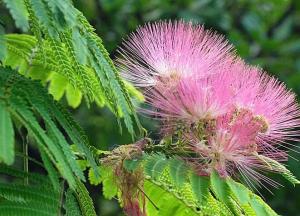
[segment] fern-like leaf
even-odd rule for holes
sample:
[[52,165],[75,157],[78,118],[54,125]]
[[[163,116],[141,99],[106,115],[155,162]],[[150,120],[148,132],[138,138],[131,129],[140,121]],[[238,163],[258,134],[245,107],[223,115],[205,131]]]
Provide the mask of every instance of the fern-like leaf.
[[[10,176],[12,183],[0,183],[0,215],[27,215],[55,215],[60,214],[61,208],[61,201],[59,197],[59,192],[53,188],[51,184],[49,179],[45,176],[37,174],[31,173],[26,173],[22,171],[17,170],[7,166],[0,166],[0,173]],[[28,178],[28,184],[24,184],[23,178]],[[20,178],[23,181],[19,181]]]
[[[38,148],[45,153],[43,158],[45,163],[49,159],[64,178],[66,178],[69,184],[74,189],[76,184],[75,178],[79,178],[84,180],[83,174],[75,159],[76,158],[72,151],[63,133],[65,133],[86,157],[92,168],[96,170],[97,166],[93,156],[89,149],[89,144],[86,137],[83,132],[66,111],[48,95],[45,89],[37,82],[32,81],[23,77],[14,71],[8,69],[0,68],[1,73],[0,80],[1,87],[0,92],[4,97],[0,99],[1,104],[5,104],[9,109],[9,113],[22,124],[23,124],[35,140]],[[37,118],[37,117],[41,118],[46,125],[46,129],[42,128]],[[48,164],[46,167],[49,173],[53,174],[53,170]],[[51,178],[54,182],[55,177],[51,174]],[[60,131],[60,125],[65,131]]]
[[290,170],[289,170],[283,165],[275,160],[271,159],[272,158],[265,157],[260,155],[259,157],[269,166],[275,171],[273,172],[279,173],[281,175],[291,183],[295,186],[296,184],[300,184],[300,181],[294,176]]
[[195,196],[199,202],[200,204],[205,202],[207,199],[209,195],[209,186],[210,182],[208,177],[204,176],[199,176],[194,173],[192,173],[190,178],[192,190]]
[[14,162],[14,132],[10,115],[5,105],[0,100],[0,120],[1,118],[0,125],[0,161],[2,161],[7,164],[10,165]]
[[6,41],[4,35],[5,31],[3,25],[2,27],[1,19],[0,22],[0,62],[3,61],[7,53],[6,46]]
[[[277,215],[267,204],[250,190],[243,185],[234,181],[231,177],[224,178],[220,177],[215,171],[209,176],[198,176],[193,170],[182,164],[185,163],[178,158],[168,158],[161,154],[144,155],[142,164],[146,176],[145,185],[145,192],[147,196],[153,202],[147,202],[147,212],[151,215],[167,215],[173,211],[180,215],[190,214],[211,216],[214,215],[225,215],[223,216],[236,215],[238,216],[243,215],[247,216],[258,215],[262,215],[273,216]],[[188,213],[180,210],[183,204]],[[166,201],[161,197],[168,197],[167,199],[173,201]]]
[[[44,64],[48,64],[48,56],[54,59],[51,63],[54,68],[54,72],[59,73],[67,78],[69,83],[77,90],[81,92],[88,103],[95,101],[101,105],[106,104],[114,113],[118,118],[123,118],[128,131],[134,136],[134,122],[140,129],[141,126],[139,122],[126,86],[120,76],[102,43],[102,40],[95,34],[94,30],[87,21],[85,17],[76,9],[70,1],[50,0],[19,0],[22,4],[27,16],[29,15],[30,23],[30,28],[37,39],[37,44],[34,48],[39,55],[39,59],[34,58],[36,63],[39,61]],[[23,70],[28,69],[28,59],[24,50],[10,46],[10,50],[15,54],[23,57]],[[10,1],[5,0],[7,7],[11,8],[15,11],[16,7],[10,5],[17,0]],[[134,92],[131,85],[131,95],[137,95],[135,90]],[[17,62],[13,62],[15,67]],[[47,52],[50,51],[50,56]]]
[[81,212],[77,201],[75,196],[72,191],[73,190],[68,189],[66,193],[65,192],[66,200],[64,207],[66,211],[66,212],[65,216],[81,216]]
[[3,0],[10,12],[16,23],[16,26],[24,31],[27,31],[29,27],[28,20],[28,14],[25,6],[23,0]]
[[89,193],[83,184],[79,181],[77,181],[77,185],[76,189],[77,199],[83,216],[96,216],[96,214],[92,200],[90,196],[89,197]]

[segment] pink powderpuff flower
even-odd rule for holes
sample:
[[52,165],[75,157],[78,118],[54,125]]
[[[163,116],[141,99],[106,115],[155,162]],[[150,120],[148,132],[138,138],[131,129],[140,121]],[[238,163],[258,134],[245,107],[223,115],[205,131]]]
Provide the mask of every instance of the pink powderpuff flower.
[[248,67],[239,73],[232,73],[231,76],[232,82],[231,87],[234,94],[232,101],[233,106],[239,109],[245,109],[250,110],[253,115],[265,122],[263,132],[258,133],[257,138],[257,142],[266,147],[270,147],[278,144],[286,148],[288,144],[286,141],[298,141],[297,137],[299,136],[300,116],[299,107],[297,103],[295,94],[286,88],[285,84],[281,82],[277,79],[268,75],[260,69],[255,67]]
[[[171,135],[184,128],[185,137],[194,137],[187,141],[189,147],[200,156],[198,161],[192,160],[201,174],[208,174],[213,170],[217,170],[221,176],[234,176],[237,171],[251,184],[250,179],[258,183],[264,182],[274,186],[279,186],[276,182],[261,173],[265,171],[278,172],[282,171],[266,162],[267,158],[280,162],[287,160],[287,155],[284,149],[290,147],[287,141],[297,141],[300,126],[299,115],[299,108],[296,102],[294,94],[287,89],[285,85],[258,68],[249,66],[239,59],[216,73],[203,78],[194,79],[190,77],[182,78],[174,88],[165,88],[158,86],[145,94],[148,102],[156,111],[143,110],[148,114],[158,116],[162,121],[162,134]],[[180,124],[184,125],[177,129]]]
[[228,44],[224,37],[206,29],[200,25],[194,25],[190,22],[186,23],[182,21],[170,22],[164,21],[160,21],[155,23],[149,24],[139,28],[135,33],[132,33],[127,41],[123,43],[123,48],[119,49],[120,56],[116,61],[124,78],[131,82],[138,87],[149,87],[154,86],[159,82],[170,84],[175,83],[183,77],[204,77],[208,74],[214,73],[219,68],[231,61],[234,56],[232,50],[232,46]]
[[232,93],[230,101],[231,105],[228,112],[224,115],[218,116],[214,127],[210,127],[209,131],[205,130],[201,132],[206,134],[204,139],[193,131],[185,136],[190,138],[187,142],[191,149],[198,154],[201,162],[193,161],[196,165],[209,174],[213,170],[217,170],[221,176],[232,176],[238,171],[251,186],[251,179],[264,186],[261,181],[273,186],[279,186],[276,182],[261,173],[265,171],[278,172],[282,171],[267,161],[270,159],[279,162],[286,161],[288,158],[285,150],[290,148],[288,141],[298,141],[300,121],[299,119],[300,113],[294,94],[287,89],[284,84],[257,68],[246,66],[243,71],[232,70],[228,87]]
[[198,161],[193,158],[187,159],[194,163],[201,174],[209,174],[213,169],[223,176],[233,176],[238,172],[248,180],[263,181],[275,186],[276,182],[264,176],[261,172],[268,171],[280,171],[270,165],[266,160],[284,161],[288,159],[285,150],[290,147],[289,141],[298,141],[300,122],[300,113],[294,94],[287,89],[285,85],[256,67],[247,65],[232,52],[232,46],[221,36],[210,31],[204,30],[203,26],[197,26],[181,21],[177,22],[159,22],[141,27],[134,33],[119,51],[121,55],[117,61],[124,77],[136,86],[145,88],[146,101],[152,109],[141,109],[142,112],[161,120],[162,134],[169,136],[183,134],[183,137],[177,137],[181,142],[185,143],[187,148],[198,155]]
[[265,187],[263,183],[276,187],[280,184],[262,174],[262,172],[268,171],[275,172],[281,172],[280,168],[272,166],[268,161],[267,158],[278,161],[283,161],[287,159],[287,154],[283,151],[275,148],[266,150],[257,141],[257,137],[259,133],[263,133],[265,129],[265,122],[255,116],[249,110],[243,109],[245,110],[235,110],[217,119],[217,123],[211,136],[206,140],[200,140],[194,136],[190,136],[189,142],[190,148],[199,155],[201,162],[194,160],[192,164],[202,175],[204,174],[208,175],[215,169],[222,177],[231,176],[236,176],[237,172],[240,173],[243,178],[249,185],[251,188],[253,181]]
[[152,110],[148,109],[141,109],[142,112],[148,115],[152,115],[163,121],[164,125],[163,129],[171,131],[173,127],[181,123],[188,125],[194,124],[200,121],[217,119],[217,117],[225,114],[232,108],[236,92],[233,89],[234,78],[231,74],[238,74],[246,68],[247,68],[243,61],[236,59],[221,67],[212,74],[205,77],[198,78],[196,77],[182,77],[177,83],[177,85],[171,88],[167,88],[164,84],[159,84],[155,87],[145,92],[146,101],[152,108]]

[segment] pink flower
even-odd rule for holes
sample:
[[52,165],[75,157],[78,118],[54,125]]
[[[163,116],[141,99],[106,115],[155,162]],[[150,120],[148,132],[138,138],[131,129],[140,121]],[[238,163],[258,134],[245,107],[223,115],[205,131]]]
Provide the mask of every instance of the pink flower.
[[300,123],[299,119],[300,113],[293,93],[287,90],[285,86],[276,79],[267,75],[265,72],[253,67],[244,67],[242,71],[232,70],[228,76],[229,81],[224,83],[222,87],[224,92],[231,92],[232,94],[225,98],[229,103],[226,114],[221,114],[215,118],[213,124],[205,119],[199,120],[198,124],[203,125],[203,122],[212,126],[194,130],[193,128],[187,135],[188,139],[187,142],[191,149],[199,155],[200,163],[195,163],[209,174],[213,169],[218,171],[223,176],[234,175],[238,171],[250,185],[249,179],[253,180],[259,183],[264,182],[274,186],[279,185],[275,182],[262,174],[263,171],[279,172],[282,171],[272,165],[268,160],[283,161],[288,159],[285,150],[290,148],[288,141],[297,141]]
[[293,93],[288,90],[285,85],[256,67],[250,66],[234,55],[232,48],[222,37],[210,31],[204,30],[203,26],[194,26],[190,23],[174,22],[160,22],[147,25],[138,29],[124,44],[124,48],[120,50],[121,57],[117,60],[124,77],[138,87],[145,87],[146,102],[150,105],[151,109],[141,109],[142,112],[161,120],[162,135],[174,136],[178,142],[197,155],[197,158],[187,158],[201,174],[209,174],[213,169],[223,176],[234,176],[238,172],[247,180],[263,181],[276,187],[276,182],[262,175],[262,171],[271,171],[280,172],[266,161],[270,160],[281,161],[287,160],[287,155],[284,150],[289,148],[288,141],[298,141],[300,122],[300,112]]
[[175,82],[183,77],[195,76],[200,77],[204,77],[208,74],[213,73],[233,58],[231,55],[232,46],[220,35],[208,30],[204,30],[203,26],[195,25],[181,21],[174,22],[160,21],[160,22],[149,24],[139,28],[136,32],[131,34],[128,40],[124,42],[123,47],[119,50],[120,56],[117,62],[124,78],[132,82],[135,86],[144,87],[154,86],[159,82],[167,83],[171,82]]
[[172,132],[172,128],[177,127],[179,123],[188,126],[192,124],[197,124],[199,121],[216,119],[218,117],[227,113],[234,105],[236,94],[236,87],[232,85],[239,85],[236,80],[236,76],[248,68],[242,60],[236,59],[221,67],[212,74],[208,75],[205,77],[197,77],[197,75],[188,77],[182,77],[175,86],[170,87],[160,83],[151,89],[145,91],[146,101],[153,109],[140,110],[149,115],[153,115],[164,122],[163,130]]

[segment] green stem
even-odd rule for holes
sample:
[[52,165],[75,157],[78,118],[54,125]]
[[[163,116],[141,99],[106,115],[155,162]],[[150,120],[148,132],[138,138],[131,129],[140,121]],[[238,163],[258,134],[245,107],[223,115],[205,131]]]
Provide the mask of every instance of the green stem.
[[[28,150],[28,144],[27,135],[25,139],[23,136],[23,156],[24,154],[23,161],[23,168],[24,172],[28,174],[29,172],[28,159],[29,161]],[[29,184],[28,175],[24,180],[24,184],[27,185]]]
[[25,157],[30,161],[43,168],[44,168],[44,165],[35,159],[27,155],[28,156],[25,155],[21,152],[15,152],[16,156],[18,157],[22,157],[24,160]]

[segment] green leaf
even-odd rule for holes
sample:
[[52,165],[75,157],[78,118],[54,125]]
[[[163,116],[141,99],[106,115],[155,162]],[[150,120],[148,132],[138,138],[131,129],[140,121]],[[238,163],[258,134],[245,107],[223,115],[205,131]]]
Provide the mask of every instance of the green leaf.
[[256,215],[263,216],[278,216],[278,214],[273,211],[261,198],[256,195],[254,195],[251,197],[250,204],[251,206],[254,210],[256,214]]
[[29,27],[28,20],[28,14],[23,0],[3,0],[10,12],[16,23],[16,26],[24,31],[27,31]]
[[0,160],[9,165],[13,164],[15,155],[14,150],[14,132],[12,123],[10,115],[6,107],[2,101],[0,101]]
[[58,38],[58,34],[55,28],[55,24],[54,24],[50,13],[49,14],[48,6],[49,5],[45,4],[45,1],[37,0],[30,0],[30,6],[31,6],[34,17],[31,17],[31,20],[35,20],[36,18],[35,28],[39,30],[41,30],[39,31],[34,31],[36,37],[41,37],[40,32],[40,31],[42,31],[41,27],[44,26],[48,28],[44,30],[54,38]]
[[272,167],[273,170],[281,175],[291,183],[295,186],[296,184],[300,184],[300,181],[293,175],[291,171],[287,169],[284,165],[268,157],[261,155],[256,156],[269,166]]
[[228,202],[229,194],[229,189],[227,184],[224,178],[223,180],[216,171],[213,171],[211,174],[211,186],[212,190],[218,199],[223,202],[226,203]]
[[87,56],[89,52],[88,51],[87,46],[87,42],[85,38],[81,36],[77,28],[75,28],[72,33],[72,40],[74,49],[76,56],[77,59],[79,63],[85,65],[87,62]]
[[[76,23],[77,19],[78,11],[75,9],[70,1],[51,0],[46,0],[48,4],[49,5],[53,15],[57,18],[58,23],[61,23],[62,18],[63,19],[69,27],[73,27]],[[59,14],[56,13],[60,12],[59,13]]]
[[129,159],[124,160],[124,161],[123,165],[125,169],[131,172],[136,170],[139,166],[142,161],[142,160],[140,157],[139,159],[135,159],[127,160]]
[[170,174],[171,178],[174,182],[176,186],[181,187],[185,182],[187,178],[188,173],[188,169],[189,170],[184,161],[177,159],[173,158],[175,159],[171,159],[169,166],[170,166]]
[[96,213],[94,207],[93,202],[90,196],[89,197],[89,193],[84,184],[79,181],[77,181],[76,194],[78,195],[76,195],[81,211],[82,215],[85,216],[96,216]]
[[51,81],[48,89],[50,94],[52,94],[55,100],[60,100],[63,96],[66,89],[67,78],[57,73],[52,73],[50,78],[49,76],[49,78]]
[[192,190],[196,198],[200,203],[204,203],[207,199],[209,195],[209,183],[210,185],[209,177],[203,176],[198,176],[197,174],[193,173],[192,172],[190,179]]
[[4,36],[5,30],[1,23],[1,19],[0,21],[0,61],[3,61],[5,59],[7,51],[5,38]]
[[[53,29],[51,17],[49,17],[47,6],[43,2],[45,1],[31,0],[30,1],[37,18],[40,23],[35,26],[37,32],[35,33],[37,38],[27,35],[10,34],[5,36],[6,41],[7,39],[8,54],[5,59],[5,64],[19,70],[19,72],[34,79],[40,79],[45,86],[50,81],[49,90],[57,100],[61,98],[65,91],[67,100],[69,105],[74,108],[78,107],[82,100],[82,97],[88,98],[88,103],[93,100],[100,106],[107,105],[119,119],[123,118],[127,126],[133,135],[133,119],[140,126],[129,95],[138,100],[142,100],[142,96],[132,85],[124,83],[111,61],[101,42],[97,35],[86,30],[76,28],[64,30],[58,35],[57,29]],[[50,34],[51,38],[43,39],[38,30],[43,30],[42,26],[47,26],[46,35]],[[66,78],[65,82],[52,73]]]
[[158,179],[161,175],[168,164],[169,161],[168,161],[164,155],[160,154],[153,154],[155,155],[151,155],[147,157],[146,158],[145,167],[144,169],[146,174],[150,176],[150,177],[154,179]]
[[167,216],[171,215],[182,216],[187,216],[185,215],[194,216],[199,215],[196,211],[185,203],[179,198],[171,193],[167,190],[157,185],[150,181],[146,180],[144,186],[144,188],[145,192],[152,202],[148,201],[146,203],[147,215],[156,216]]
[[68,165],[67,160],[63,154],[61,149],[47,136],[45,132],[40,126],[32,112],[27,108],[25,103],[18,98],[18,101],[16,98],[12,98],[11,105],[14,110],[15,110],[14,117],[18,119],[27,129],[31,133],[39,147],[46,151],[48,155],[59,170],[62,176],[67,179],[70,186],[73,187],[75,186],[75,179],[69,164]]
[[105,178],[103,181],[103,195],[105,198],[110,200],[111,199],[117,195],[118,190],[114,179],[113,176],[112,176]]
[[229,178],[226,180],[228,185],[229,186],[231,191],[233,194],[237,199],[241,205],[247,205],[250,199],[249,193],[249,189],[248,189],[244,186],[236,182]]
[[41,203],[37,203],[31,202],[27,204],[26,202],[25,204],[6,202],[2,202],[0,206],[0,216],[14,216],[18,215],[27,216],[52,216],[56,214],[57,213],[57,209],[56,211],[50,211]]
[[48,178],[45,178],[45,176],[35,173],[31,172],[32,173],[23,172],[25,171],[18,170],[9,166],[2,164],[0,164],[0,173],[8,176],[13,177],[20,180],[20,179],[23,180],[26,178],[28,179],[30,184],[38,185],[42,185],[46,187],[52,187],[51,183]]
[[47,188],[31,187],[26,185],[16,184],[10,184],[0,183],[0,196],[4,197],[6,199],[11,201],[25,203],[30,201],[39,202],[44,202],[46,203],[44,204],[48,206],[48,208],[56,209],[59,205],[58,192],[54,192],[51,188],[45,189]]
[[86,170],[89,166],[88,161],[86,160],[76,160],[78,164],[82,171]]
[[128,91],[128,93],[134,98],[138,100],[136,101],[143,102],[145,101],[145,98],[143,94],[139,91],[130,83],[124,80],[124,82],[125,86]]
[[[66,140],[62,133],[58,128],[54,121],[55,117],[50,115],[52,109],[50,108],[52,104],[53,103],[48,103],[48,107],[47,104],[45,107],[45,97],[48,97],[46,96],[42,97],[39,93],[38,95],[35,91],[29,91],[28,93],[27,91],[28,97],[32,105],[43,118],[45,122],[47,131],[50,137],[54,142],[62,151],[68,163],[72,170],[77,176],[78,177],[83,180],[85,179],[83,174],[76,161],[75,160],[74,155],[71,150],[70,146]],[[44,94],[47,95],[45,90]],[[43,89],[39,90],[43,92]],[[46,102],[48,102],[47,99]]]
[[[45,176],[34,173],[26,173],[17,169],[13,169],[7,166],[0,166],[0,172],[1,174],[9,177],[13,183],[0,183],[0,195],[1,199],[0,206],[0,215],[13,215],[56,215],[60,210],[60,205],[59,192],[53,189],[49,179]],[[28,182],[25,186],[23,181],[16,181],[18,177],[22,179],[27,178]]]
[[80,216],[82,215],[77,201],[76,198],[73,193],[71,189],[68,189],[66,193],[65,192],[66,201],[64,205],[64,210],[65,208],[66,212],[65,216]]
[[[34,173],[26,173],[22,171],[11,168],[7,166],[0,166],[0,173],[5,174],[10,177],[12,182],[21,182],[19,183],[0,183],[0,195],[1,199],[0,210],[0,215],[6,216],[23,215],[27,216],[31,215],[35,216],[44,215],[50,216],[51,215],[57,215],[60,211],[60,196],[59,192],[53,189],[49,179],[45,176]],[[28,180],[28,184],[24,185],[23,181],[16,181],[18,177],[22,179],[27,178]]]
[[116,196],[118,192],[118,188],[116,184],[116,177],[114,176],[113,169],[110,167],[101,166],[101,173],[103,188],[103,196],[107,199],[111,199]]
[[[9,106],[11,115],[21,124],[27,129],[31,136],[35,141],[35,143],[40,150],[44,151],[47,157],[44,157],[45,166],[47,165],[45,158],[48,158],[55,166],[60,173],[68,182],[70,187],[74,188],[75,184],[75,177],[78,177],[84,181],[84,176],[82,171],[76,161],[73,153],[67,140],[69,138],[78,146],[78,150],[85,155],[89,163],[93,167],[97,167],[92,154],[89,149],[88,141],[84,134],[65,110],[61,109],[60,105],[55,103],[52,98],[48,95],[46,90],[37,81],[33,81],[20,75],[15,71],[0,67],[1,74],[0,79],[1,86],[0,91],[0,95],[7,95],[6,101]],[[39,123],[38,118],[42,119],[46,127],[46,131]],[[47,170],[50,175],[53,170],[50,166],[46,166]],[[63,127],[63,131],[59,130]],[[54,176],[50,176],[54,180]]]
[[68,104],[69,105],[73,108],[77,108],[80,104],[82,99],[82,95],[81,91],[75,88],[70,84],[68,82],[66,90],[66,97]]
[[47,155],[44,151],[45,150],[40,149],[40,152],[43,163],[48,173],[48,175],[52,183],[54,190],[58,191],[60,189],[59,180],[59,176],[57,170],[56,170],[51,162],[51,161]]
[[102,172],[101,167],[98,167],[98,173],[100,173],[100,175],[96,176],[93,169],[89,169],[88,176],[89,182],[93,185],[97,185],[101,183],[103,179],[102,180],[101,172],[101,170]]
[[230,189],[231,195],[236,201],[239,206],[246,214],[246,215],[253,216],[251,215],[275,216],[277,215],[262,199],[242,184],[234,181],[233,179],[227,177],[226,181]]

